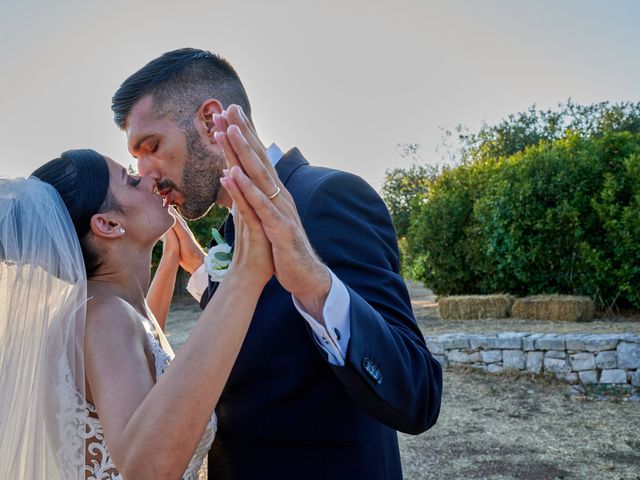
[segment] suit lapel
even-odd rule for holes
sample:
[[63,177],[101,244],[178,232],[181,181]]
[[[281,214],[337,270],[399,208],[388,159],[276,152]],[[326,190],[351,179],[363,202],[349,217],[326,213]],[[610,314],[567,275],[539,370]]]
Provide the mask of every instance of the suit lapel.
[[226,218],[223,227],[223,232],[222,234],[226,242],[233,248],[235,238],[235,234],[233,218],[230,213]]

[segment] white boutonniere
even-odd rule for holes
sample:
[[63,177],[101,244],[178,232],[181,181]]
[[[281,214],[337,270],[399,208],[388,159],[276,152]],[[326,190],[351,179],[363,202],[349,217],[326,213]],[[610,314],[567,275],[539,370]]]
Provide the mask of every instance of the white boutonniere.
[[216,229],[212,229],[212,235],[217,244],[210,248],[204,260],[207,272],[213,281],[221,282],[229,268],[232,258],[232,252],[231,247],[220,234]]

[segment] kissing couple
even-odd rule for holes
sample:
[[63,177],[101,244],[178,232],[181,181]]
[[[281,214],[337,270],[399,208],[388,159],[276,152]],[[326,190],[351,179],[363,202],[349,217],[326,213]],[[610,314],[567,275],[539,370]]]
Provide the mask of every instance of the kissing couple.
[[[209,479],[401,479],[402,472],[396,431],[419,435],[434,425],[440,412],[442,369],[429,352],[414,317],[406,286],[400,274],[397,239],[388,211],[378,194],[359,177],[345,172],[310,165],[296,147],[284,153],[275,143],[265,148],[254,128],[249,101],[241,80],[228,61],[207,51],[186,48],[161,54],[124,81],[111,100],[116,123],[126,135],[129,150],[136,159],[140,176],[131,175],[116,162],[92,150],[71,150],[38,168],[29,178],[0,180],[0,478],[25,480],[138,479],[196,479],[207,454]],[[204,216],[214,203],[228,207],[231,212],[218,232],[232,249],[232,261],[222,280],[207,269],[204,253],[183,220]],[[188,289],[204,310],[183,346],[174,355],[163,333],[179,265],[191,274]],[[152,247],[163,236],[163,255],[152,282],[150,272]]]

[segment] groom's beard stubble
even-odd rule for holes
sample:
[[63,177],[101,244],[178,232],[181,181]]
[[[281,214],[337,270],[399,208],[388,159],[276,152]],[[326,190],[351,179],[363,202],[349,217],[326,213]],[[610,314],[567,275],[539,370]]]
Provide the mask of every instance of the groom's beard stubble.
[[220,189],[220,180],[224,163],[223,155],[210,152],[203,144],[195,129],[188,127],[185,132],[187,151],[187,157],[184,167],[181,192],[184,199],[183,205],[178,208],[179,213],[185,218],[194,220],[206,215],[216,200]]

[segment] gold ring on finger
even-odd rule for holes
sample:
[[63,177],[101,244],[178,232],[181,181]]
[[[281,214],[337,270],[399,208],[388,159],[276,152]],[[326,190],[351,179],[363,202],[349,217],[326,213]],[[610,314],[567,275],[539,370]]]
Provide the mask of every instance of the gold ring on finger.
[[281,190],[279,186],[278,186],[276,190],[273,194],[268,196],[269,199],[271,200],[275,198],[279,193],[280,195]]

